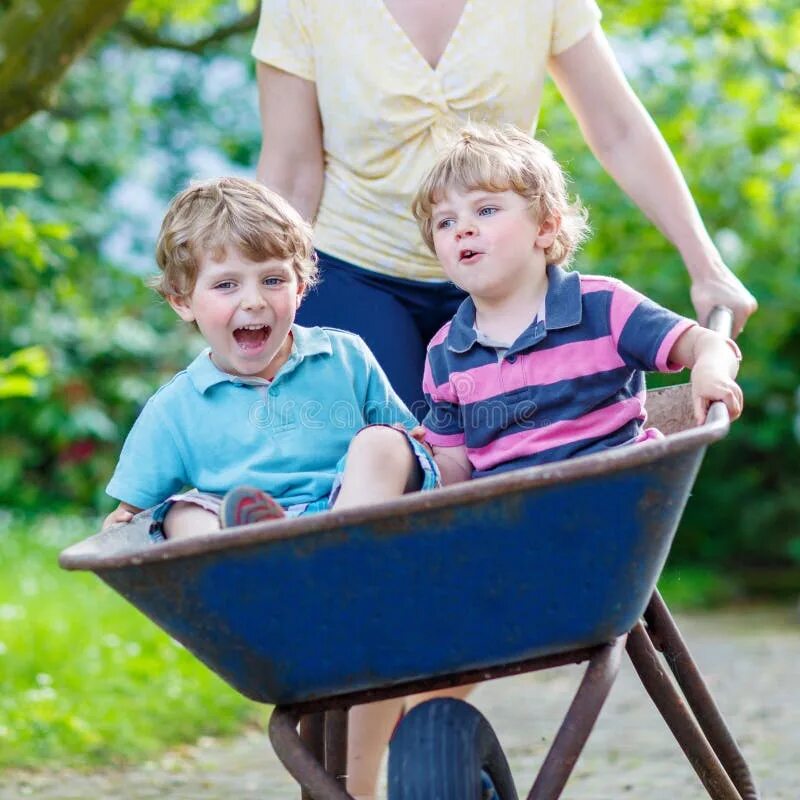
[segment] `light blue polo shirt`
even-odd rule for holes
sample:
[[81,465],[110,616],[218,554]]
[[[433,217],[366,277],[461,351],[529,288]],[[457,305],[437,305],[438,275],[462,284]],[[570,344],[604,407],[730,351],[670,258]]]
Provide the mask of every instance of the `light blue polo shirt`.
[[330,328],[293,326],[293,353],[271,382],[225,374],[213,364],[208,348],[150,398],[127,437],[116,470],[106,490],[110,496],[140,508],[150,508],[186,486],[221,495],[236,485],[253,485],[268,492],[285,507],[325,499],[331,491],[337,463],[345,453],[354,435],[368,423],[401,423],[409,429],[418,424],[397,394],[363,340],[354,334]]

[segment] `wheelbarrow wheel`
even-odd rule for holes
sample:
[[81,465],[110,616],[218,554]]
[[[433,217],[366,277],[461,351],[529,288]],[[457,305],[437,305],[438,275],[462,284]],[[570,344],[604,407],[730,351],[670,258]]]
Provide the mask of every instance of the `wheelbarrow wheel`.
[[442,698],[428,701],[412,709],[401,721],[390,743],[388,767],[388,800],[517,800],[517,795],[507,761],[491,725],[478,710],[466,702],[450,698]]

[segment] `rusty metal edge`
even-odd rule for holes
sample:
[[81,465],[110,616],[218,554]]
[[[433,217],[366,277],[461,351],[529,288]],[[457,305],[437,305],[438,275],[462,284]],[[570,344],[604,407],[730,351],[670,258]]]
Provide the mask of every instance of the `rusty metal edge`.
[[672,434],[667,437],[541,466],[531,467],[442,488],[432,492],[413,493],[397,499],[371,506],[298,518],[260,523],[227,530],[223,536],[217,533],[161,543],[152,547],[118,551],[104,554],[82,552],[87,543],[96,540],[102,533],[67,548],[59,557],[60,567],[70,570],[111,570],[202,555],[223,549],[244,548],[268,541],[309,536],[325,531],[373,523],[382,519],[416,515],[485,501],[499,496],[548,486],[562,482],[618,472],[631,467],[646,465],[666,456],[692,450],[722,439],[729,431],[729,421],[721,403],[715,403],[703,425]]
[[488,667],[453,672],[426,678],[418,678],[393,684],[336,695],[329,695],[295,703],[279,704],[284,708],[300,715],[336,709],[345,709],[357,705],[447,688],[481,682],[489,680],[578,663],[588,660],[608,643],[600,643],[571,650]]

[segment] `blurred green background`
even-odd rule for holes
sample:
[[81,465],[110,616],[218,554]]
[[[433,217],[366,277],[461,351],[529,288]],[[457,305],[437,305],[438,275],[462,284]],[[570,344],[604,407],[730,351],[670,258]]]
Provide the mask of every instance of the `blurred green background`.
[[[54,679],[43,647],[23,669],[14,658],[23,618],[53,636],[52,663],[69,672],[68,652],[76,633],[101,605],[118,609],[93,636],[101,654],[103,636],[121,627],[117,642],[146,640],[150,629],[98,584],[55,572],[57,548],[91,531],[112,503],[103,492],[123,439],[148,394],[196,353],[198,343],[142,280],[154,271],[153,245],[166,201],[191,178],[227,173],[253,176],[260,138],[253,64],[249,51],[257,15],[255,2],[138,0],[117,2],[0,0],[0,278],[0,687],[0,751],[9,763],[26,763],[79,751],[116,757],[134,752],[124,739],[114,751],[88,720],[63,724],[84,744],[71,749],[51,735],[54,710],[40,712],[38,731],[25,729],[34,749],[9,750],[12,733],[32,724],[32,707],[49,709]],[[800,419],[800,13],[794,0],[604,1],[604,26],[631,82],[670,143],[723,257],[759,299],[760,309],[740,338],[746,411],[726,440],[710,449],[672,553],[664,586],[671,597],[691,603],[795,595],[800,588],[800,494],[798,490]],[[687,277],[677,254],[610,181],[588,151],[571,116],[551,85],[545,99],[538,132],[565,164],[590,212],[594,234],[575,265],[582,271],[617,275],[671,308],[691,315]],[[205,675],[184,691],[187,706],[228,691]],[[155,747],[188,735],[186,731],[167,734],[157,715],[138,739]],[[9,703],[13,693],[35,692],[23,711]],[[83,15],[89,20],[83,39],[66,23]],[[244,701],[230,699],[233,718],[247,716]],[[82,604],[50,602],[71,593],[85,597]],[[31,36],[29,11],[35,5],[42,13]],[[169,648],[163,638],[142,656]]]

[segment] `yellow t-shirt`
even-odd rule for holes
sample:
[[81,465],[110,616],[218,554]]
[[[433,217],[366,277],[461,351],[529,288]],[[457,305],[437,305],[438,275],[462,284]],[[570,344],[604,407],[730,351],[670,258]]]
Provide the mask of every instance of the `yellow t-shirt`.
[[[363,268],[398,277],[427,281],[444,281],[443,272],[422,241],[409,207],[423,174],[433,165],[445,133],[468,120],[492,123],[509,122],[532,132],[535,128],[548,59],[575,44],[592,30],[601,16],[595,0],[467,0],[463,14],[435,70],[430,67],[381,0],[262,0],[261,17],[252,51],[256,59],[315,83],[323,126],[325,181],[314,233],[317,248]],[[276,109],[271,113],[291,113],[291,109]]]

